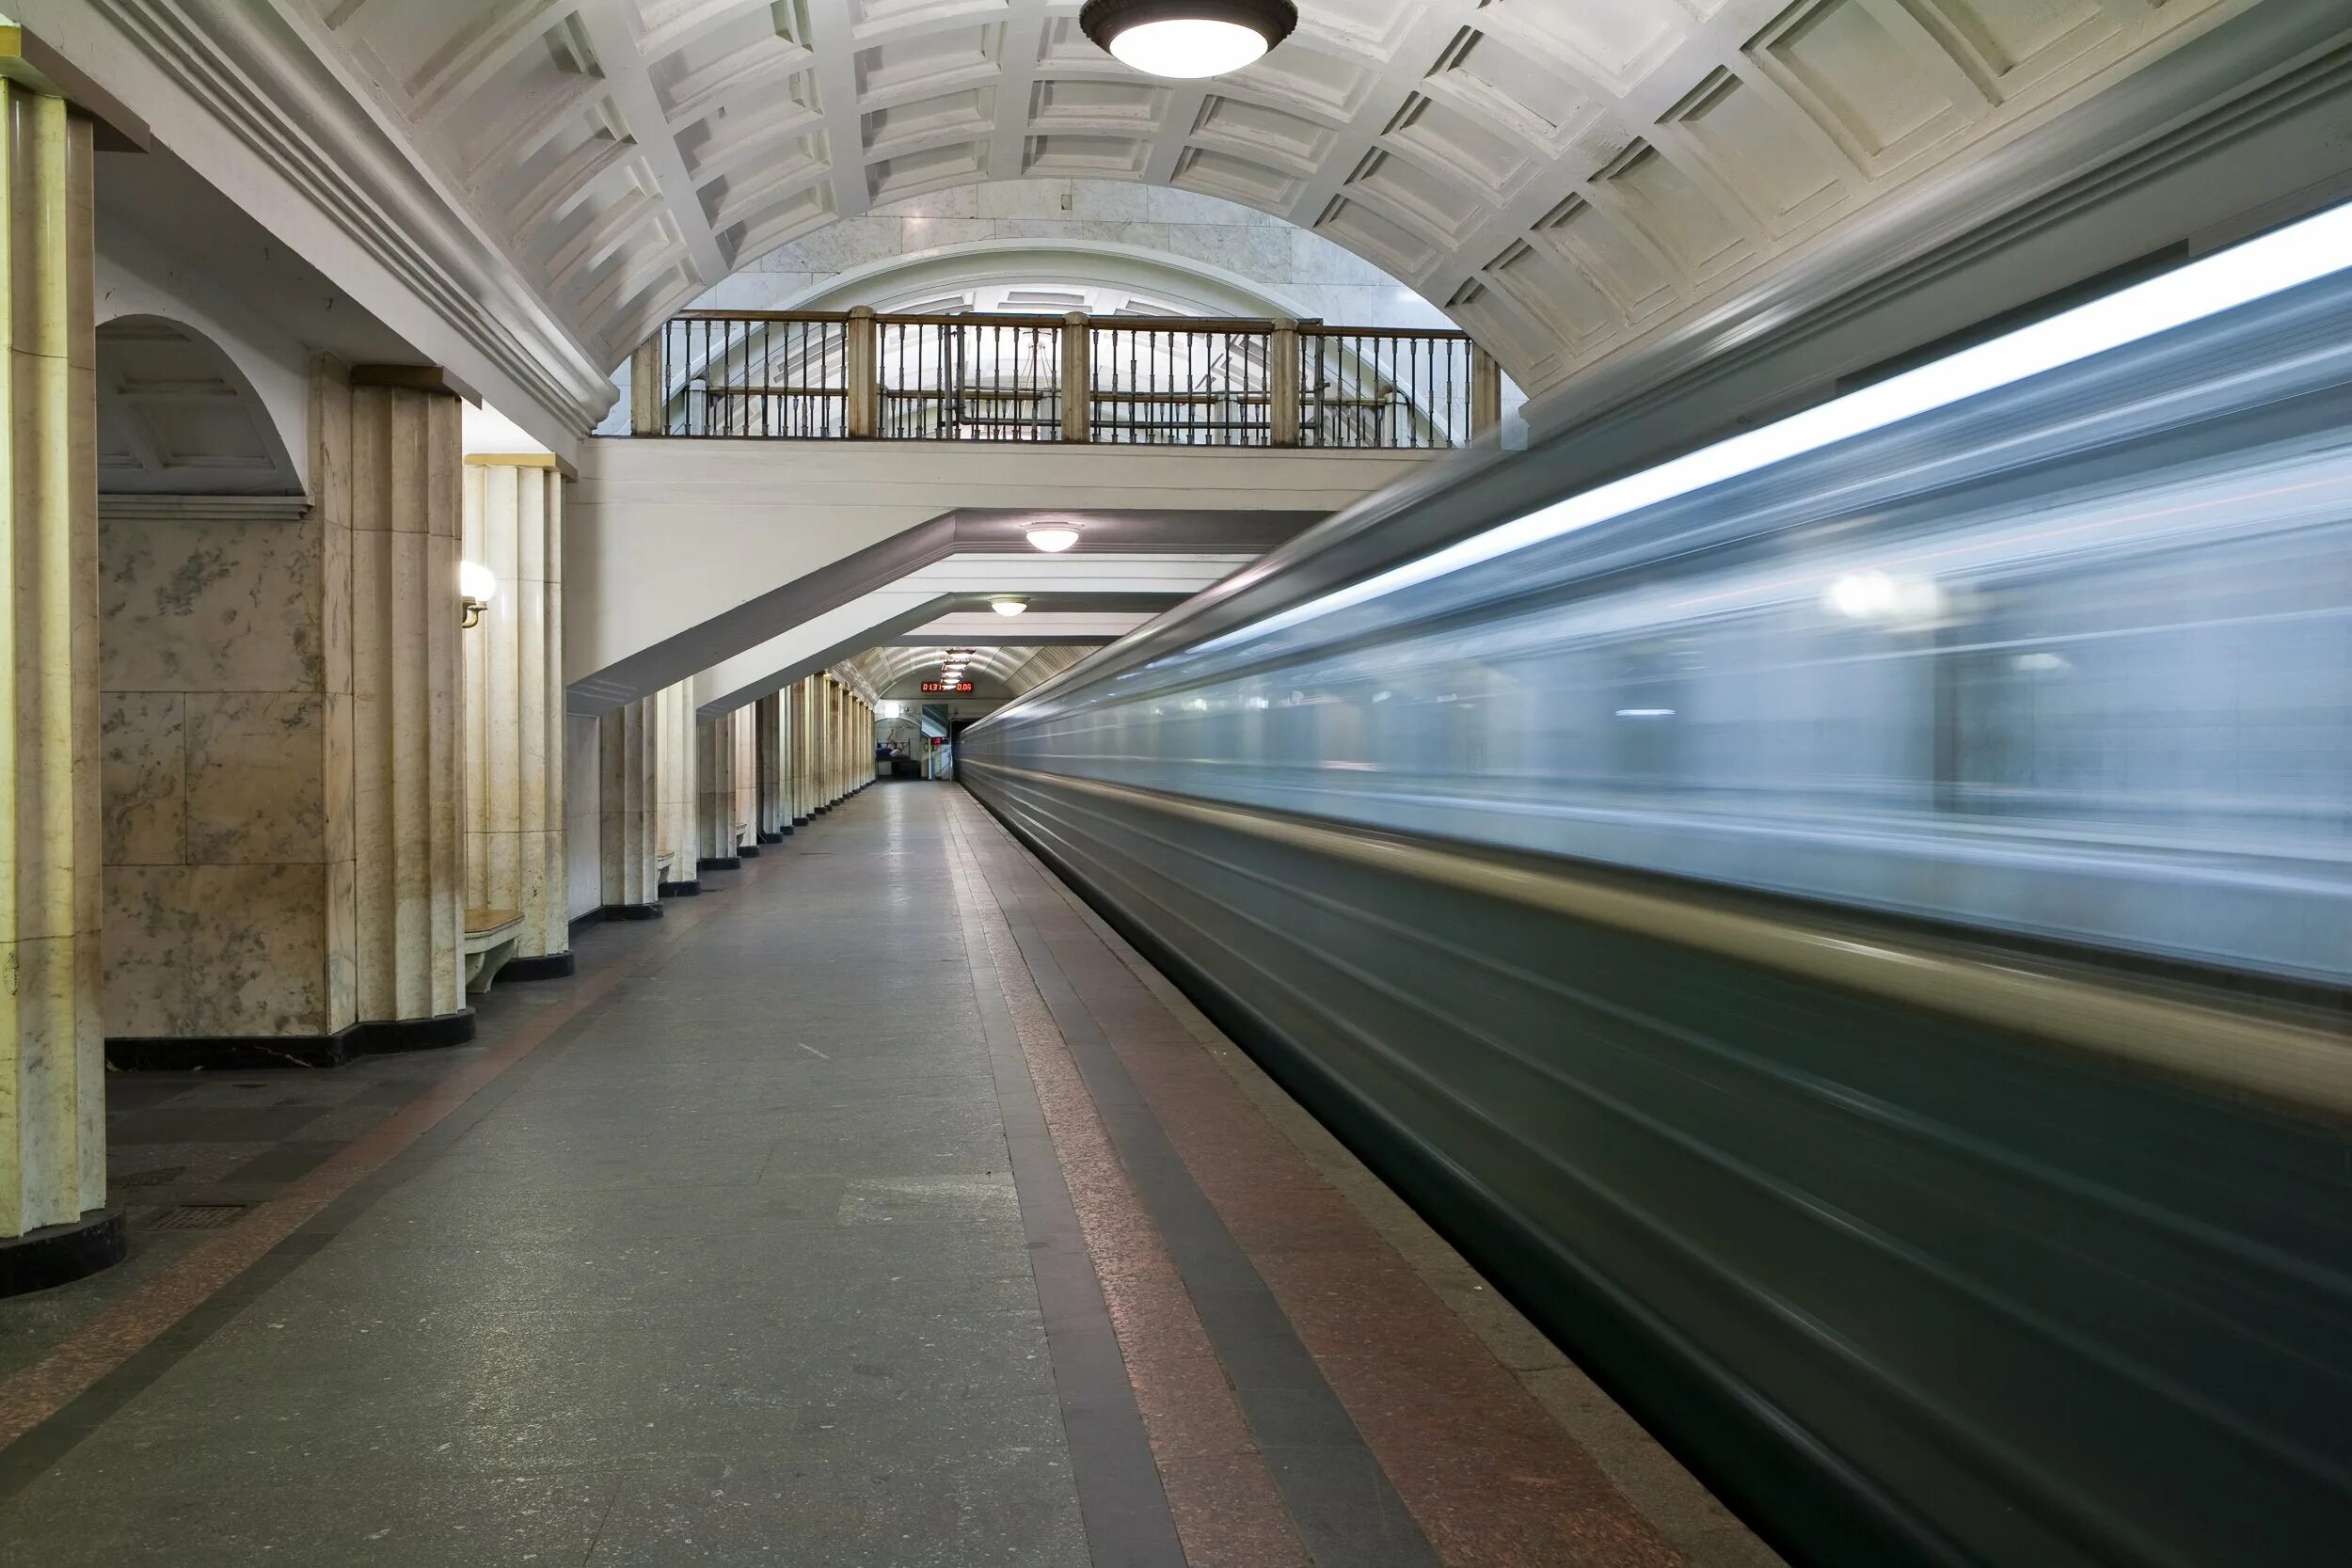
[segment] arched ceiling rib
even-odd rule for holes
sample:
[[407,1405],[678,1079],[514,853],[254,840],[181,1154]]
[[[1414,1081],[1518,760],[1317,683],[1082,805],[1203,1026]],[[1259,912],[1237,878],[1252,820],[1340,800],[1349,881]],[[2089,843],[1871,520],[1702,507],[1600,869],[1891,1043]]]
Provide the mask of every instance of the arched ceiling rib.
[[1166,83],[1129,72],[1077,34],[1074,0],[281,0],[309,7],[355,69],[595,352],[614,364],[667,313],[772,247],[881,202],[947,186],[1019,177],[1126,177],[1246,202],[1331,238],[1414,286],[1484,341],[1531,392],[1550,386],[1896,191],[1958,164],[2065,94],[2154,58],[2168,41],[2251,0],[1301,0],[1300,31],[1256,67],[1216,82]]

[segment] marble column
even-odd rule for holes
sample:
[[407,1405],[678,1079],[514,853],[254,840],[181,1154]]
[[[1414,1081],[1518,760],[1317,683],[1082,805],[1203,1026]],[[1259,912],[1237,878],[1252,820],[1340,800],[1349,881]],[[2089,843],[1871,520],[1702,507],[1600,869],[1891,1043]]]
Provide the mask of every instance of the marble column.
[[804,678],[785,690],[788,724],[787,759],[791,778],[792,819],[795,826],[805,825],[813,815],[813,781],[815,735],[809,705],[809,682]]
[[468,457],[464,470],[462,556],[490,569],[498,587],[476,626],[463,632],[466,802],[466,897],[469,909],[519,911],[524,922],[516,956],[499,973],[501,979],[547,978],[570,973],[563,730],[561,580],[561,478],[548,458],[501,454]]
[[737,853],[735,763],[735,726],[732,715],[696,721],[698,803],[697,817],[697,871],[735,869],[740,863]]
[[756,831],[759,844],[778,843],[792,831],[793,816],[790,795],[790,754],[787,690],[760,699],[755,706],[755,745],[757,753],[757,801]]
[[755,705],[746,704],[728,715],[734,752],[733,765],[734,794],[733,822],[739,855],[758,855],[759,763],[755,731]]
[[10,981],[0,998],[0,1295],[60,1283],[119,1261],[125,1251],[120,1213],[105,1210],[104,1036],[99,1005],[102,857],[97,659],[95,340],[92,286],[91,123],[57,100],[0,81],[0,193],[5,193],[7,292],[8,416],[0,431],[7,456],[8,553],[0,606],[8,643],[4,673],[8,736],[0,763],[8,809],[0,815],[0,959]]
[[655,701],[649,698],[632,702],[598,719],[601,908],[608,918],[643,919],[660,917],[657,813],[658,797]]
[[696,895],[701,891],[696,874],[699,853],[695,715],[691,680],[663,689],[653,696],[657,789],[657,854],[667,865],[658,891],[663,897]]
[[465,896],[458,555],[462,506],[460,403],[449,390],[376,380],[363,368],[354,371],[347,399],[347,462],[337,471],[314,475],[322,507],[341,507],[348,524],[353,696],[352,812],[356,854],[355,977],[358,1017],[375,1050],[448,1043],[472,1037],[472,1016],[463,998],[462,946]]

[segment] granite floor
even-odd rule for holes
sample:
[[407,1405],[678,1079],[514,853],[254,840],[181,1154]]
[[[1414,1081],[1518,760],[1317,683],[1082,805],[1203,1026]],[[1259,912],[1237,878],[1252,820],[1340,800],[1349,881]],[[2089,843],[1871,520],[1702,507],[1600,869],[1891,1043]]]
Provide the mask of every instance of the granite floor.
[[111,1121],[117,1198],[134,1210],[135,1256],[106,1277],[0,1304],[0,1560],[56,1564],[442,1563],[1115,1564],[1137,1568],[1677,1563],[1737,1568],[1776,1560],[1183,1000],[955,787],[906,782],[864,791],[659,922],[588,928],[573,978],[492,991],[476,1045],[318,1072],[116,1076]]

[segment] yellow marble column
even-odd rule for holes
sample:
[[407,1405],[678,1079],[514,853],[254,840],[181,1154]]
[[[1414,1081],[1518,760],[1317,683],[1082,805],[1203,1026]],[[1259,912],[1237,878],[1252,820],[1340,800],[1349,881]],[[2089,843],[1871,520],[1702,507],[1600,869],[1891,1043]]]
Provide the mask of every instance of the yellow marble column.
[[788,689],[758,700],[755,706],[755,745],[757,755],[757,794],[756,838],[761,846],[779,842],[793,830]]
[[696,872],[735,869],[739,864],[736,838],[735,730],[732,715],[712,719],[698,719],[695,724],[698,794]]
[[524,924],[516,956],[499,973],[501,979],[546,978],[570,973],[564,791],[561,584],[561,476],[544,456],[469,455],[464,472],[462,558],[488,568],[498,586],[477,623],[463,632],[466,800],[466,896],[469,909],[520,911]]
[[609,918],[646,919],[660,916],[657,818],[658,797],[655,700],[648,698],[632,702],[599,718],[599,861],[602,911]]
[[118,1261],[125,1249],[120,1213],[106,1211],[103,1029],[100,1010],[101,829],[97,646],[95,341],[92,287],[92,125],[59,100],[0,82],[0,201],[5,201],[8,362],[0,452],[5,454],[8,548],[0,608],[8,637],[0,773],[9,803],[0,826],[0,962],[8,983],[0,993],[0,1295],[62,1282]]
[[695,707],[690,680],[661,689],[653,696],[657,791],[656,825],[658,855],[668,863],[659,888],[661,897],[688,895],[701,892],[696,873],[699,843]]

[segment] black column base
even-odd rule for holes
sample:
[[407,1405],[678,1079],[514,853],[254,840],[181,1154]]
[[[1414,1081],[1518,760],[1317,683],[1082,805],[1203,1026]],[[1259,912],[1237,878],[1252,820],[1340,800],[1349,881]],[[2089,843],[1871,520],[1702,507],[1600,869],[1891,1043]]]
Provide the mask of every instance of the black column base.
[[[793,818],[793,823],[795,827],[805,825],[809,822],[810,817],[806,816],[801,816]],[[787,829],[787,833],[792,830]]]
[[568,950],[559,954],[521,957],[509,959],[497,973],[498,981],[535,981],[564,977],[573,974],[576,969],[575,955]]
[[738,846],[737,854],[739,859],[758,858],[762,852],[758,844],[750,844]]
[[121,1261],[127,1255],[127,1227],[123,1212],[119,1209],[90,1211],[75,1222],[39,1228],[21,1237],[0,1241],[0,1298],[59,1286],[90,1275]]
[[274,1037],[151,1037],[108,1038],[104,1047],[108,1065],[121,1070],[191,1070],[241,1071],[278,1069],[334,1069],[360,1056],[444,1048],[471,1041],[476,1032],[475,1013],[469,1008],[427,1019],[365,1022],[330,1035]]
[[728,870],[739,869],[740,864],[739,856],[730,855],[700,858],[697,863],[697,871]]
[[602,919],[640,921],[663,918],[664,912],[658,903],[650,904],[618,904],[602,906],[596,912]]
[[791,829],[787,828],[775,832],[761,830],[756,834],[757,843],[762,846],[777,844],[789,834]]
[[699,895],[702,891],[699,879],[674,882],[670,881],[660,882],[657,889],[658,896],[664,898]]

